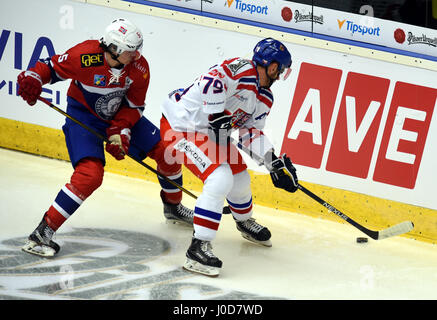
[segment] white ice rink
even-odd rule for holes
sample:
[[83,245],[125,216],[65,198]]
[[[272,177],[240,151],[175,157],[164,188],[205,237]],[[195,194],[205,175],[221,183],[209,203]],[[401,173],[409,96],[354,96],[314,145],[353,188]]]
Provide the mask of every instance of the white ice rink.
[[[159,196],[159,184],[106,173],[103,184],[58,231],[55,240],[62,246],[59,255],[50,260],[29,255],[19,250],[24,240],[40,221],[44,212],[51,204],[59,190],[70,178],[72,171],[70,163],[7,150],[0,148],[0,299],[203,299],[314,299],[437,299],[437,253],[434,245],[399,237],[359,244],[354,241],[361,233],[352,226],[254,205],[254,218],[271,229],[273,246],[268,248],[252,244],[240,236],[230,215],[224,215],[216,239],[213,243],[214,253],[224,262],[221,274],[217,279],[182,271],[185,252],[190,242],[192,232],[189,228],[166,224],[162,212],[162,205]],[[194,200],[184,194],[184,204],[193,208]]]

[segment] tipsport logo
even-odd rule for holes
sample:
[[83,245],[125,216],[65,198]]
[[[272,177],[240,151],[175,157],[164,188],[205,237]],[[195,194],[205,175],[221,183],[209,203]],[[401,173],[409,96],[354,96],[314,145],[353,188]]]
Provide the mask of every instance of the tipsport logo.
[[356,33],[360,34],[363,36],[367,35],[379,37],[380,35],[380,27],[376,27],[355,23],[352,21],[344,19],[342,20],[337,19],[338,25],[339,30],[342,30],[344,25],[346,24],[346,30],[351,32],[353,36]]
[[268,13],[268,6],[266,5],[264,6],[251,4],[246,1],[240,0],[226,0],[225,4],[223,4],[229,8],[232,8],[241,12],[249,13],[251,15],[256,14],[260,14],[267,15]]

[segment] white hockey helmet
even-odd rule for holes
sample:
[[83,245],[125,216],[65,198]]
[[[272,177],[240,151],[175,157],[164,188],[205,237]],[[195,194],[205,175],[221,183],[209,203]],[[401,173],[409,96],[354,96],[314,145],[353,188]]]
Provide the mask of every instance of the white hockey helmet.
[[104,36],[99,41],[109,49],[113,50],[118,55],[125,51],[132,51],[130,52],[138,51],[141,55],[141,51],[143,43],[143,36],[140,30],[133,24],[129,21],[121,18],[115,20],[110,24],[109,24],[105,30]]

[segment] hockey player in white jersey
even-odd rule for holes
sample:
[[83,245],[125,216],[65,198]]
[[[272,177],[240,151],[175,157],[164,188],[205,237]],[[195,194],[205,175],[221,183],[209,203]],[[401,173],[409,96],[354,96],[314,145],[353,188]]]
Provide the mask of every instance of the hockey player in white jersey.
[[234,144],[230,143],[230,135],[233,130],[239,130],[239,141],[258,155],[264,155],[264,163],[269,171],[274,185],[290,192],[296,192],[298,183],[295,169],[287,155],[275,156],[273,146],[262,132],[265,124],[266,116],[270,113],[273,102],[273,97],[270,87],[279,77],[289,75],[291,63],[291,55],[285,46],[280,42],[271,38],[265,38],[255,46],[252,60],[236,58],[226,60],[220,65],[214,66],[195,80],[193,84],[186,88],[173,91],[163,105],[163,116],[161,120],[161,130],[167,143],[166,151],[169,158],[173,156],[173,161],[179,161],[204,182],[202,192],[196,202],[193,221],[194,229],[192,240],[186,254],[185,269],[211,276],[217,276],[222,265],[222,261],[212,253],[211,241],[215,238],[220,222],[225,198],[229,205],[238,229],[246,239],[267,246],[271,246],[271,232],[252,218],[252,195],[250,185],[250,177],[243,159]]

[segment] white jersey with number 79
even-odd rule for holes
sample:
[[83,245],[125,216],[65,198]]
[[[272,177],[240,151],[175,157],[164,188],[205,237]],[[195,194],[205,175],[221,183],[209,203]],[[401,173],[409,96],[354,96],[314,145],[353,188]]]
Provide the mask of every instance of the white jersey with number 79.
[[231,124],[233,129],[239,129],[240,142],[257,154],[262,155],[274,147],[262,132],[265,125],[265,120],[271,109],[273,102],[273,96],[270,89],[261,88],[259,84],[259,77],[254,61],[240,58],[226,60],[220,65],[215,65],[195,80],[193,84],[186,88],[173,91],[163,105],[163,113],[173,130],[183,132],[196,132],[207,133],[208,126],[208,114],[219,113],[226,111],[232,114]]

